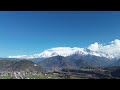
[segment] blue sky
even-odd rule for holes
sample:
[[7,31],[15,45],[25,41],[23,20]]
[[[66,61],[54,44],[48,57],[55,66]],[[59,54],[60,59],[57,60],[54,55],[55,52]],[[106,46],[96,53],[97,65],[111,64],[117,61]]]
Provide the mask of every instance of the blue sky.
[[96,42],[103,43],[107,43],[115,39],[120,39],[120,13],[118,10],[117,12],[113,11],[0,11],[0,56],[3,57],[15,55],[28,55],[42,52],[43,50],[55,47],[87,47],[92,43]]

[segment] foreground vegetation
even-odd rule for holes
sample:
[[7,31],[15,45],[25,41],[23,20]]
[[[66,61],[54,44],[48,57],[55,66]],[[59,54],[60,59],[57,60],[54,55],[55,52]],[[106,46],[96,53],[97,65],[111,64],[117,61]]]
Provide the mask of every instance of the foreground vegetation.
[[[120,79],[120,69],[119,65],[117,68],[117,66],[115,67],[113,66],[105,68],[97,67],[90,67],[92,66],[87,67],[83,67],[83,66],[79,68],[74,68],[73,70],[71,66],[69,69],[69,67],[62,69],[53,67],[55,68],[51,69],[44,69],[46,68],[42,69],[40,65],[28,60],[14,61],[5,60],[1,60],[0,63],[0,79]],[[64,64],[59,64],[62,65]]]
[[19,71],[11,72],[3,72],[5,73],[1,72],[0,75],[0,79],[120,79],[120,74],[119,76],[120,70],[120,69],[112,67],[113,68],[94,68],[84,67],[86,68],[74,69],[63,69],[59,71],[60,70],[56,71],[51,71],[43,73],[35,72],[29,72],[21,71],[17,72]]

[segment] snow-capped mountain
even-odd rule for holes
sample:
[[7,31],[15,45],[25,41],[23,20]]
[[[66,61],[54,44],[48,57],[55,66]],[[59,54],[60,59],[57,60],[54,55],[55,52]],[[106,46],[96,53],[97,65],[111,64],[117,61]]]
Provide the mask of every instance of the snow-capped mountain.
[[74,47],[75,48],[65,47],[56,47],[58,48],[54,48],[48,49],[46,50],[41,53],[32,55],[26,55],[12,56],[7,57],[10,58],[22,58],[26,59],[39,58],[47,58],[55,56],[63,56],[64,57],[69,56],[73,54],[78,54],[82,55],[83,54],[84,55],[89,53],[85,52],[84,48],[80,48]]
[[110,58],[108,59],[115,58],[111,55],[105,54],[106,53],[101,53],[96,51],[92,51],[92,50],[85,48],[87,49],[83,48],[73,47],[74,48],[66,47],[56,47],[58,48],[54,48],[48,49],[46,50],[41,53],[32,55],[28,55],[14,56],[10,56],[7,58],[12,58],[27,59],[42,58],[47,58],[55,56],[61,56],[65,57],[70,56],[74,54],[76,54],[82,56],[88,55],[92,55],[96,56]]
[[90,45],[86,48],[72,47],[74,48],[68,47],[59,47],[48,49],[44,51],[41,53],[36,54],[32,55],[22,55],[14,56],[10,56],[7,58],[12,58],[27,59],[42,58],[47,58],[55,56],[61,56],[65,57],[70,56],[74,54],[85,56],[86,55],[91,55],[100,57],[104,57],[110,59],[119,59],[120,57],[120,40],[118,39],[113,40],[115,41],[110,42],[110,44],[106,45],[100,44],[96,42],[95,43]]
[[56,56],[60,55],[58,56],[63,56],[64,57],[69,56],[76,53],[77,54],[78,54],[82,55],[83,53],[83,55],[86,54],[87,54],[84,50],[84,48],[80,48],[74,47],[75,48],[65,47],[56,47],[58,48],[53,48],[46,50],[43,52],[39,54],[35,54],[38,56],[43,57],[41,58],[46,58]]

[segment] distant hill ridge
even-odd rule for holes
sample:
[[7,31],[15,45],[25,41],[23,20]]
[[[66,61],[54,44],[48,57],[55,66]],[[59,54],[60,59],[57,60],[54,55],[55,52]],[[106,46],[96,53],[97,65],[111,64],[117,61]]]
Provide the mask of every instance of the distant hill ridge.
[[43,72],[44,71],[41,67],[41,66],[31,61],[27,60],[14,61],[8,60],[0,60],[0,71],[28,71],[28,70],[32,72],[34,71]]

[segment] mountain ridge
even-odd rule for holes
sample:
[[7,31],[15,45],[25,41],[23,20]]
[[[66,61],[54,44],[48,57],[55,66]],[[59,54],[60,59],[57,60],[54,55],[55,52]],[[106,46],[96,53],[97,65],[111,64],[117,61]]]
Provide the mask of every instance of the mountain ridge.
[[24,59],[28,59],[43,58],[47,58],[57,56],[61,56],[65,57],[76,54],[81,55],[79,56],[92,55],[101,57],[105,57],[109,59],[113,59],[116,58],[112,56],[114,55],[106,54],[101,52],[93,51],[87,48],[83,48],[73,47],[74,48],[66,47],[55,47],[57,48],[53,48],[45,50],[41,53],[32,55],[24,55],[12,56],[8,56],[8,58],[13,58]]

